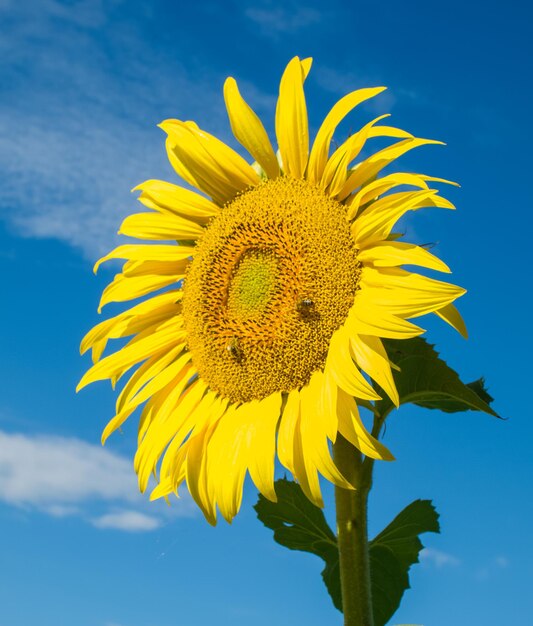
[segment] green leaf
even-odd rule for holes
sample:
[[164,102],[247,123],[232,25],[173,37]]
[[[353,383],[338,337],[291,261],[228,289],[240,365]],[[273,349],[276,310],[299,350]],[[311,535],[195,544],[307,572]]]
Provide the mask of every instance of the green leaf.
[[408,572],[412,565],[419,562],[419,554],[423,547],[418,535],[427,532],[440,533],[437,513],[430,500],[417,500],[405,508],[389,525],[370,542],[370,560],[372,596],[375,626],[384,626],[391,618],[399,606],[402,596],[406,589],[410,588]]
[[[404,509],[390,524],[369,543],[372,593],[375,626],[384,626],[396,611],[405,590],[409,588],[408,570],[418,559],[419,553],[423,546],[418,536],[425,532],[439,532],[438,515],[430,501],[417,500]],[[274,503],[261,496],[254,508],[263,524],[274,531],[274,540],[289,549],[305,551],[318,556],[326,563],[321,575],[336,608],[342,612],[342,606],[337,539],[327,522],[321,509],[310,502],[296,483],[282,478],[275,483],[278,501]]]
[[409,586],[409,578],[406,570],[402,566],[390,548],[378,544],[370,548],[369,554],[370,560],[371,582],[372,604],[375,626],[382,626],[387,623],[399,606],[404,592]]
[[[442,360],[432,346],[421,337],[405,340],[383,340],[391,361],[399,367],[399,371],[393,370],[393,374],[401,404],[412,403],[426,408],[437,409],[447,412],[457,412],[471,410],[480,411],[500,417],[489,405],[493,400],[486,390],[482,379],[466,384],[461,381],[457,373]],[[391,401],[384,395],[382,400],[376,403],[375,408],[380,415],[386,415],[393,407]]]
[[304,551],[317,555],[325,561],[325,567],[321,575],[336,608],[342,610],[341,599],[337,539],[327,522],[321,509],[312,504],[295,482],[284,479],[276,480],[275,487],[278,500],[275,504],[260,495],[258,501],[254,507],[261,522],[266,526],[274,531],[274,538],[276,542],[290,549]]

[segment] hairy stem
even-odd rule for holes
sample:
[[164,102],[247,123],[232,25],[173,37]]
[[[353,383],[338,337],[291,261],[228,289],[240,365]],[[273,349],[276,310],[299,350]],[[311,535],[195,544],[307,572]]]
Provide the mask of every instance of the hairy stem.
[[372,478],[363,469],[363,459],[361,453],[345,439],[340,434],[334,446],[335,461],[340,471],[355,488],[355,491],[336,487],[335,492],[341,588],[344,619],[344,626],[373,626],[373,619],[371,595],[369,555],[367,528],[367,502]]

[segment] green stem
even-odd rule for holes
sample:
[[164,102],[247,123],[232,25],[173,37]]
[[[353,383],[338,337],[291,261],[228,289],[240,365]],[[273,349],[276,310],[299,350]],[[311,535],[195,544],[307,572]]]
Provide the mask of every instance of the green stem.
[[367,504],[371,478],[363,469],[363,459],[361,453],[345,439],[340,434],[334,446],[335,461],[340,471],[355,488],[355,491],[336,487],[335,492],[342,601],[345,626],[373,626],[373,619],[371,595],[369,555],[367,527]]

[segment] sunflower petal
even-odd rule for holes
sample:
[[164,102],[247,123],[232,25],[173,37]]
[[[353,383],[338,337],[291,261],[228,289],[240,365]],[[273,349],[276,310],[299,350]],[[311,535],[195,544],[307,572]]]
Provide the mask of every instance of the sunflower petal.
[[384,240],[388,237],[397,221],[406,213],[419,207],[420,203],[427,203],[429,199],[437,193],[434,189],[415,192],[400,192],[386,196],[373,203],[359,215],[352,225],[352,233],[358,245],[363,248]]
[[209,200],[195,192],[173,184],[160,180],[147,180],[134,188],[132,191],[141,191],[138,200],[146,206],[154,210],[176,214],[203,223],[207,223],[211,218],[216,216],[219,212],[220,208]]
[[431,140],[416,138],[408,138],[392,145],[370,156],[357,167],[348,178],[343,188],[337,197],[341,201],[351,194],[354,190],[363,185],[393,161],[410,150],[423,145],[437,144],[444,145],[442,142]]
[[376,267],[391,267],[403,265],[416,265],[442,272],[450,273],[451,271],[445,263],[422,247],[412,244],[401,242],[389,241],[385,241],[368,247],[358,253],[358,260],[364,263],[371,263]]
[[364,101],[374,97],[385,90],[385,87],[377,87],[357,90],[348,94],[339,100],[333,107],[326,117],[317,133],[309,158],[307,177],[312,184],[316,184],[321,180],[328,158],[331,141],[334,133],[337,127],[347,114]]
[[98,308],[99,313],[105,305],[112,302],[122,302],[140,297],[149,293],[176,283],[184,277],[184,268],[177,267],[177,273],[174,275],[145,275],[134,277],[127,277],[122,274],[117,274],[114,279],[103,291]]
[[373,200],[377,200],[379,196],[389,191],[396,186],[405,185],[413,186],[426,190],[429,188],[426,181],[427,177],[426,178],[420,175],[408,173],[393,173],[373,181],[363,187],[347,201],[348,210],[347,215],[347,219],[353,219],[365,204]]
[[168,134],[167,145],[168,156],[177,173],[188,182],[210,196],[217,204],[221,205],[233,199],[237,193],[259,182],[259,178],[256,172],[237,153],[214,137],[192,124],[175,120],[167,120],[159,126]]
[[301,422],[302,416],[300,412],[294,433],[294,476],[298,482],[302,490],[309,500],[319,507],[323,508],[324,504],[323,500],[318,476],[318,472],[315,466],[305,459],[305,455],[306,451],[304,447]]
[[442,308],[435,311],[436,315],[442,319],[460,333],[463,338],[468,339],[468,332],[464,321],[461,315],[457,309],[453,304],[449,304]]
[[404,339],[415,337],[424,333],[423,329],[399,317],[392,314],[385,309],[379,307],[374,305],[371,298],[362,293],[357,299],[349,314],[345,324],[350,336],[363,334],[385,338]]
[[388,114],[377,117],[368,123],[355,133],[350,136],[344,143],[339,146],[328,160],[320,180],[320,186],[324,188],[330,187],[329,192],[330,197],[336,196],[344,184],[348,173],[348,166],[359,154],[365,143],[373,126],[379,121],[389,116]]
[[216,516],[215,501],[209,497],[207,462],[207,449],[211,438],[218,422],[224,414],[228,401],[217,398],[210,407],[208,417],[203,428],[191,436],[187,447],[186,470],[186,479],[189,492],[204,514],[210,524],[216,524]]
[[378,383],[396,406],[399,406],[399,398],[395,383],[393,378],[389,360],[380,338],[369,335],[359,335],[351,338],[351,345],[356,362],[372,379]]
[[307,111],[303,86],[305,78],[304,70],[298,57],[294,57],[287,66],[281,79],[275,119],[276,134],[283,165],[286,174],[290,174],[296,178],[302,178],[306,169],[309,149],[309,137]]
[[360,417],[358,408],[354,399],[348,394],[341,389],[339,389],[337,409],[339,416],[339,430],[343,437],[351,443],[364,454],[369,457],[376,459],[391,461],[394,457],[387,448],[367,431]]
[[327,479],[336,485],[348,489],[353,488],[338,470],[331,456],[328,444],[328,439],[324,421],[320,411],[320,402],[322,378],[321,372],[315,372],[312,377],[307,387],[303,388],[301,392],[301,434],[304,462],[308,476],[318,471]]
[[218,424],[209,442],[208,457],[208,473],[212,491],[222,515],[229,523],[241,508],[243,485],[246,474],[249,459],[247,441],[250,425],[254,418],[257,401],[235,407],[234,404]]
[[367,400],[375,400],[380,399],[380,397],[362,375],[353,361],[350,352],[350,338],[346,330],[342,327],[333,334],[330,341],[330,345],[325,367],[326,374],[331,376],[339,387],[357,397]]
[[192,221],[179,216],[171,214],[149,213],[139,213],[130,215],[124,219],[119,230],[119,234],[134,237],[139,239],[162,240],[195,240],[203,234],[204,228]]
[[260,119],[242,97],[235,80],[231,77],[226,79],[224,86],[224,96],[229,119],[233,133],[237,139],[246,149],[262,168],[270,179],[276,178],[280,171],[277,159],[265,129]]
[[193,256],[195,252],[195,248],[190,246],[166,245],[149,245],[128,244],[119,246],[96,262],[93,269],[95,274],[102,263],[112,259],[125,259],[135,261],[143,261],[147,260],[154,261],[167,261],[172,262],[184,260]]
[[[207,387],[202,379],[197,379],[184,391],[176,408],[172,415],[172,420],[166,422],[169,426],[171,421],[174,426],[174,433],[169,432],[170,442],[166,450],[161,463],[160,472],[161,481],[174,478],[179,474],[180,461],[178,458],[178,452],[182,446],[187,435],[196,427],[202,416],[197,410],[198,406],[203,406],[202,400],[206,394]],[[171,480],[172,488],[176,487],[178,479]],[[184,459],[187,455],[183,454]]]
[[276,431],[280,416],[281,402],[281,393],[274,393],[258,402],[255,418],[251,427],[251,436],[249,444],[249,461],[248,466],[251,478],[262,495],[273,502],[277,500],[274,484],[274,471],[276,440]]
[[134,365],[148,358],[158,351],[166,347],[170,348],[180,344],[185,337],[186,332],[175,324],[173,325],[168,325],[141,339],[135,343],[123,348],[118,352],[108,356],[91,367],[82,378],[75,391],[77,391],[89,384],[98,380],[104,380],[113,376],[121,375]]
[[300,403],[299,398],[299,391],[294,389],[287,395],[286,403],[280,420],[277,441],[277,453],[281,464],[294,474],[294,452],[293,445],[296,425],[299,420]]
[[415,317],[440,310],[464,294],[466,290],[455,285],[423,276],[400,269],[394,268],[380,269],[368,267],[363,268],[361,276],[361,286],[368,291],[368,295],[376,306],[385,307],[393,314],[406,318]]

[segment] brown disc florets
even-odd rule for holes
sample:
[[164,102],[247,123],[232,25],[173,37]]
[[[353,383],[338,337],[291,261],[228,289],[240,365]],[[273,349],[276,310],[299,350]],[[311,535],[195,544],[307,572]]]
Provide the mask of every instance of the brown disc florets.
[[347,219],[345,206],[326,196],[324,191],[302,180],[285,176],[264,182],[238,196],[214,218],[197,244],[197,250],[185,279],[183,298],[183,313],[193,364],[208,386],[233,403],[261,399],[276,391],[289,391],[307,384],[313,372],[324,366],[332,333],[343,323],[354,300],[361,268]]

